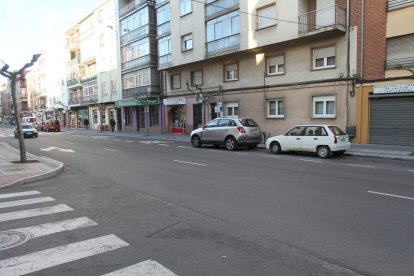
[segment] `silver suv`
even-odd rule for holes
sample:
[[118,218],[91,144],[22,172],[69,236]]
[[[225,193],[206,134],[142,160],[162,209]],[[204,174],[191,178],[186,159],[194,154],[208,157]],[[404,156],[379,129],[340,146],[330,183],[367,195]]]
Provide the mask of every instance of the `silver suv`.
[[223,144],[225,145],[227,149],[231,151],[236,150],[238,146],[246,146],[250,149],[256,148],[258,144],[262,142],[262,133],[260,128],[254,120],[245,118],[221,117],[222,118],[217,118],[209,122],[201,128],[199,128],[191,132],[191,140],[192,146],[196,148],[201,147],[202,144],[212,144],[217,146]]

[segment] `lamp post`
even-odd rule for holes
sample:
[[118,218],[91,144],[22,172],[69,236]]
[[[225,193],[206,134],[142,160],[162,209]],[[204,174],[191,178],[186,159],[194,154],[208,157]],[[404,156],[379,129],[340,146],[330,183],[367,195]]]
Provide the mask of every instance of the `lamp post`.
[[[42,54],[34,54],[31,61],[18,70],[13,72],[9,71],[9,65],[2,61],[4,65],[0,70],[0,75],[1,75],[9,79],[11,86],[11,90],[12,98],[14,109],[14,117],[16,122],[17,136],[19,140],[20,156],[20,162],[24,163],[28,161],[27,160],[24,139],[20,119],[19,117],[20,113],[20,107],[18,104],[18,100],[16,95],[16,85],[17,81],[25,81],[25,70],[30,67],[34,65],[34,64],[39,58]],[[19,99],[19,102],[21,102],[21,99]]]

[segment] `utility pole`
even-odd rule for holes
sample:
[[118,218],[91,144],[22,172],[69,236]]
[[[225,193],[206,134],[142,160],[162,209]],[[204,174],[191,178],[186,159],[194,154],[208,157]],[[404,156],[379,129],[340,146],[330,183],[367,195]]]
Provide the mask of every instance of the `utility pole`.
[[0,70],[0,75],[4,76],[4,77],[8,78],[11,84],[11,88],[12,100],[14,108],[14,116],[16,124],[17,136],[19,140],[20,156],[20,162],[24,163],[28,161],[27,160],[24,139],[20,119],[19,117],[20,113],[20,108],[18,104],[16,93],[16,85],[17,81],[25,81],[25,70],[33,65],[37,61],[41,54],[34,54],[32,58],[31,62],[27,63],[20,69],[16,71],[10,72],[8,64],[4,63],[4,66]]

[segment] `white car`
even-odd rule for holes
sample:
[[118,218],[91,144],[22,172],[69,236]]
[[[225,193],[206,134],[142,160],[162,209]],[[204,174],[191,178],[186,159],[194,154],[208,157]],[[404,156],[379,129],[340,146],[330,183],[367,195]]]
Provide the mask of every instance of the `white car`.
[[327,125],[298,125],[289,130],[285,134],[268,138],[266,142],[266,148],[270,149],[271,153],[277,154],[286,151],[316,152],[320,158],[329,158],[332,153],[339,156],[343,154],[350,146],[349,136],[337,126]]
[[[38,132],[36,128],[34,128],[34,126],[30,124],[23,124],[21,125],[22,129],[23,136],[24,138],[28,137],[32,137],[37,138],[38,136]],[[17,139],[17,125],[14,130],[14,135]]]

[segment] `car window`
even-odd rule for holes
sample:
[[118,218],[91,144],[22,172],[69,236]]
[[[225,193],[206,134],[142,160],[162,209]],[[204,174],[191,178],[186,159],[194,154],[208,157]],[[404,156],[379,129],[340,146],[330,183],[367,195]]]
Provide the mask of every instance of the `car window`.
[[252,119],[241,119],[240,122],[244,127],[258,127],[258,124]]
[[334,126],[328,126],[328,127],[334,135],[346,135],[346,133],[339,128],[340,127]]
[[22,129],[29,129],[33,127],[30,125],[22,125]]
[[299,126],[301,127],[295,127],[287,132],[286,135],[291,136],[303,136],[303,134],[305,127]]
[[233,126],[231,127],[237,126],[237,124],[234,120],[230,120],[229,122],[229,126]]
[[327,133],[325,128],[323,127],[315,127],[314,133],[315,131],[315,136],[328,136],[328,133]]
[[218,122],[218,127],[224,127],[229,125],[229,121],[231,120],[227,119],[220,119]]
[[207,128],[217,127],[218,120],[214,120],[209,122],[204,126]]

